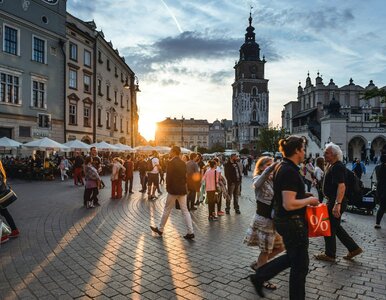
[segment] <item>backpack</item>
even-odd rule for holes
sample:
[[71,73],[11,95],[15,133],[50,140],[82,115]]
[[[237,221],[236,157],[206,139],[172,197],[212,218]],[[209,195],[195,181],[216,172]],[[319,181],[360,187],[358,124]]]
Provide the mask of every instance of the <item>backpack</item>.
[[355,174],[354,172],[346,168],[346,183],[345,181],[346,187],[345,195],[348,199],[348,203],[360,203],[362,200],[363,183],[362,182]]
[[153,166],[152,159],[149,158],[146,162],[146,171],[150,171],[149,172],[153,170],[154,167]]
[[123,170],[123,168],[119,168],[118,173],[118,178],[124,180],[125,178],[125,174]]

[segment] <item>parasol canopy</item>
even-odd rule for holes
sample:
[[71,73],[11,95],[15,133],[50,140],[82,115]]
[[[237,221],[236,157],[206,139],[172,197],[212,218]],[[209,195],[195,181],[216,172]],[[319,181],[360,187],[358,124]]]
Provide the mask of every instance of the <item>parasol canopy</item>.
[[3,137],[1,138],[0,139],[0,148],[5,149],[3,150],[8,150],[15,149],[21,146],[22,144],[18,142],[7,137]]
[[53,140],[46,137],[43,138],[38,140],[32,141],[21,145],[24,147],[40,150],[45,151],[51,151],[49,150],[56,151],[64,151],[68,149],[68,147]]

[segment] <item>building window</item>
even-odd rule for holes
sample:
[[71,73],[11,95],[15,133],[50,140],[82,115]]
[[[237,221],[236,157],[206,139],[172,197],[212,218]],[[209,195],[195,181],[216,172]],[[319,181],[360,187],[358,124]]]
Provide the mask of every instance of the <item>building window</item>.
[[117,97],[117,91],[114,91],[114,104],[118,105],[116,104],[118,104]]
[[110,71],[111,70],[110,65],[110,60],[107,59],[107,70]]
[[368,113],[364,113],[364,121],[370,121],[370,114]]
[[91,77],[88,75],[84,74],[84,92],[90,93],[91,91]]
[[106,112],[106,128],[109,129],[110,129],[110,113],[108,112]]
[[129,133],[129,121],[126,121],[126,128],[127,128],[126,132]]
[[130,111],[129,100],[129,98],[126,98],[127,110],[128,111]]
[[102,56],[102,55],[101,51],[98,51],[98,61],[99,63],[103,63]]
[[0,73],[0,102],[3,103],[21,104],[21,101],[19,93],[20,89],[19,88],[19,77],[4,73]]
[[70,51],[69,55],[71,60],[77,61],[78,48],[76,44],[72,43],[69,44],[70,50]]
[[117,79],[119,75],[118,74],[118,70],[116,66],[115,67],[115,76]]
[[86,50],[84,50],[84,65],[88,67],[91,67],[91,52]]
[[19,137],[31,137],[31,127],[29,126],[19,126]]
[[77,71],[72,69],[70,69],[69,72],[69,87],[75,89],[77,89]]
[[18,55],[18,33],[19,33],[18,29],[17,29],[4,25],[4,33],[3,48],[4,52],[6,52],[14,55]]
[[69,124],[72,125],[77,125],[77,108],[76,104],[70,104],[69,107]]
[[102,80],[100,79],[98,79],[98,94],[99,96],[103,96],[102,89]]
[[38,127],[41,128],[50,128],[50,115],[46,114],[38,114]]
[[123,101],[123,94],[121,94],[120,97],[120,104],[121,108],[124,108]]
[[101,108],[98,108],[97,113],[98,127],[102,127],[103,126],[101,121],[102,119],[102,112]]
[[117,117],[115,114],[113,121],[114,119],[114,131],[118,131],[117,124]]
[[123,129],[123,120],[121,117],[120,122],[120,132],[123,133],[124,132]]
[[111,100],[110,95],[110,86],[108,85],[106,85],[106,92],[107,96],[106,94],[107,100]]
[[33,60],[40,63],[45,63],[45,41],[37,37],[33,37],[33,55],[32,60]]
[[84,126],[87,127],[91,127],[90,116],[90,108],[89,106],[85,106],[84,109]]
[[46,107],[45,99],[46,97],[46,90],[45,83],[40,81],[34,80],[32,82],[32,106],[35,108],[40,108],[45,109]]

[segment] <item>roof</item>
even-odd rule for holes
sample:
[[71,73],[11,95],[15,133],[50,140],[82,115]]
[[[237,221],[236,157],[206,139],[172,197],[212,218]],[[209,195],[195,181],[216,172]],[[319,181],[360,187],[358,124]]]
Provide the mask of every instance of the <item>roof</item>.
[[317,107],[310,109],[299,112],[299,113],[292,117],[292,119],[295,119],[305,117],[309,115],[318,109],[317,108]]

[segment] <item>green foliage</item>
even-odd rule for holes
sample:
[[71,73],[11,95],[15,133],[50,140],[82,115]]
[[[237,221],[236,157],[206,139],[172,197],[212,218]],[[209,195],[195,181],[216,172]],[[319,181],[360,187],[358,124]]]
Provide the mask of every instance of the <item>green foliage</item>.
[[208,153],[208,149],[203,147],[198,147],[197,150],[197,152],[203,154],[204,153]]
[[213,145],[214,146],[210,148],[208,153],[220,152],[224,152],[225,150],[225,148],[219,143],[217,143]]
[[[376,88],[372,88],[374,89],[364,91],[362,94],[362,99],[367,100],[378,97],[381,97],[381,103],[385,103],[386,101],[386,90]],[[386,121],[386,116],[382,116],[380,115],[375,117],[374,117],[371,119],[377,120],[381,123],[385,123]]]
[[271,122],[268,126],[261,129],[259,135],[259,140],[257,145],[257,149],[260,151],[266,151],[275,153],[278,149],[278,141],[286,136],[286,132],[284,128],[279,128],[279,126],[274,127]]

